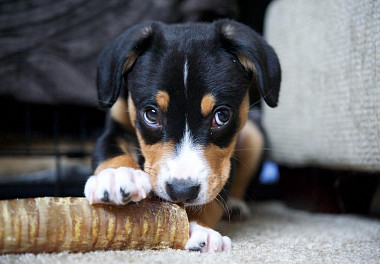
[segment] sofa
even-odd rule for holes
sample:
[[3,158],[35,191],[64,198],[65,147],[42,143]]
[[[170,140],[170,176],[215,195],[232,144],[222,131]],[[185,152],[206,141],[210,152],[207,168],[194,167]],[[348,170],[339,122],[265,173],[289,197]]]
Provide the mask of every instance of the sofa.
[[264,121],[271,143],[271,157],[280,164],[291,166],[321,166],[327,168],[373,172],[380,172],[380,5],[380,1],[366,0],[338,0],[334,1],[324,0],[277,0],[268,11],[266,22],[266,38],[278,53],[282,68],[282,80],[279,106],[275,109],[266,108]]

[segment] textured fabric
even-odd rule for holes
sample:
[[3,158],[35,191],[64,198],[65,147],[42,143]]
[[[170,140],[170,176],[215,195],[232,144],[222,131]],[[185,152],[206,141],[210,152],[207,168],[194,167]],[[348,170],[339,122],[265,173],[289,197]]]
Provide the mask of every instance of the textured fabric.
[[235,17],[238,11],[237,3],[227,0],[209,0],[205,1],[195,0],[100,0],[83,1],[69,0],[52,1],[40,0],[30,0],[28,1],[1,1],[0,6],[0,95],[6,95],[25,102],[54,104],[63,103],[97,106],[97,99],[95,86],[96,60],[101,50],[108,42],[120,34],[129,27],[146,20],[159,20],[165,22],[197,21],[223,17]]
[[368,219],[356,216],[342,215],[313,214],[288,208],[277,202],[266,202],[251,205],[253,216],[245,222],[237,223],[222,223],[219,228],[222,233],[230,236],[234,244],[234,250],[230,253],[203,254],[178,250],[148,251],[122,251],[94,252],[83,254],[71,254],[67,253],[53,254],[40,254],[8,255],[0,256],[0,263],[4,264],[19,263],[49,264],[56,263],[66,264],[79,263],[87,264],[122,263],[175,263],[188,264],[241,263],[369,263],[379,263],[380,255],[380,221]]
[[297,166],[316,165],[333,168],[373,171],[380,171],[380,1],[372,0],[308,0],[277,0],[271,5],[266,18],[266,37],[277,52],[283,69],[283,81],[281,87],[279,107],[275,109],[266,108],[264,122],[271,144],[271,154],[274,160],[281,164]]

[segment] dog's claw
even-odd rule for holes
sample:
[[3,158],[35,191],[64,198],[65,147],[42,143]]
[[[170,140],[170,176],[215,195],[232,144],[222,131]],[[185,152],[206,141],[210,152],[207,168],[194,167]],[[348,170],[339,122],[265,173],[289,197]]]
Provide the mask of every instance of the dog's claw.
[[124,204],[128,204],[126,203],[130,202],[131,198],[130,197],[130,192],[124,192],[126,191],[122,188],[120,188],[120,193],[122,197],[122,203]]
[[103,194],[103,198],[102,196],[101,201],[105,202],[106,203],[112,202],[111,201],[109,198],[109,193],[106,189]]
[[201,242],[200,241],[199,246],[202,248],[206,246],[206,242]]
[[201,247],[193,247],[188,249],[190,250],[188,251],[201,252]]

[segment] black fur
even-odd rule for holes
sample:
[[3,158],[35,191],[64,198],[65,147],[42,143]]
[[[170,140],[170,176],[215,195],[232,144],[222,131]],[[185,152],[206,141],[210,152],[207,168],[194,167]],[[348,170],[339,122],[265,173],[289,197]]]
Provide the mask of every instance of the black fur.
[[[247,90],[249,90],[251,104],[255,104],[259,93],[271,108],[277,105],[281,78],[280,67],[276,54],[261,36],[245,25],[229,20],[220,20],[213,23],[196,23],[167,25],[161,22],[149,21],[130,28],[106,47],[100,55],[98,65],[97,86],[100,106],[104,108],[111,107],[120,94],[126,98],[130,94],[137,110],[135,126],[146,144],[171,141],[177,144],[182,138],[187,124],[196,143],[203,146],[214,144],[222,148],[228,147],[239,127],[239,109]],[[98,141],[95,151],[95,165],[110,157],[120,155],[120,149],[115,146],[115,136],[127,136],[121,132],[122,128],[110,119],[104,134]],[[216,107],[225,106],[232,110],[232,118],[227,125],[221,128],[211,128],[214,112],[203,118],[200,107],[202,98],[208,92],[216,98]],[[143,119],[144,111],[150,107],[158,107],[154,96],[161,90],[169,93],[170,101],[167,113],[159,113],[161,126],[153,128],[145,123]],[[237,54],[244,54],[255,66],[257,73],[247,71],[239,62]],[[131,54],[138,57],[133,65],[124,73],[124,66]],[[186,59],[188,64],[188,78],[185,86],[183,70]]]
[[109,114],[107,114],[106,119],[105,129],[101,136],[98,139],[95,145],[92,157],[92,167],[94,171],[104,160],[111,158],[124,154],[121,148],[120,148],[118,140],[121,138],[129,142],[134,142],[138,146],[137,140],[135,136],[127,132],[120,124],[113,120]]
[[[278,98],[280,77],[280,68],[276,55],[268,44],[256,33],[248,27],[236,22],[228,20],[221,20],[214,23],[203,23],[168,25],[158,22],[146,22],[129,29],[104,49],[99,59],[98,76],[97,82],[98,86],[99,102],[102,107],[111,107],[119,95],[123,82],[123,66],[127,59],[126,55],[132,51],[140,55],[129,72],[124,75],[125,87],[131,94],[138,112],[136,125],[147,144],[153,144],[158,142],[171,140],[177,144],[183,135],[186,117],[191,131],[193,135],[201,145],[206,145],[211,142],[221,147],[228,146],[239,125],[238,115],[239,107],[245,94],[246,89],[250,89],[250,96],[254,97],[258,89],[270,106],[276,106]],[[217,99],[218,105],[226,105],[232,109],[234,118],[224,129],[209,130],[212,115],[204,120],[199,107],[202,96],[207,93],[212,93]],[[162,122],[162,128],[158,130],[149,128],[142,119],[144,109],[150,105],[156,105],[155,96],[158,90],[168,91],[171,102],[168,112]],[[243,69],[235,56],[236,52],[244,54],[254,63],[257,70],[258,76],[254,77]],[[183,69],[187,57],[189,70],[188,79],[188,87],[184,87],[183,76]],[[225,31],[227,25],[233,26],[231,32]],[[251,84],[251,78],[256,78],[259,82]]]

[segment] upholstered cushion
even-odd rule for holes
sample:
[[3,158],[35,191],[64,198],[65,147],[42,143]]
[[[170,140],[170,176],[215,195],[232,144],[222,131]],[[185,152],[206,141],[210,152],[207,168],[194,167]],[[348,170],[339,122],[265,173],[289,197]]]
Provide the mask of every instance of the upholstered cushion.
[[380,2],[372,0],[313,0],[309,1],[299,0],[279,0],[272,3],[267,14],[265,31],[267,40],[277,51],[283,70],[283,79],[281,89],[279,107],[274,109],[265,108],[264,123],[269,135],[272,158],[281,164],[300,166],[313,165],[344,169],[353,169],[369,171],[380,171]]

